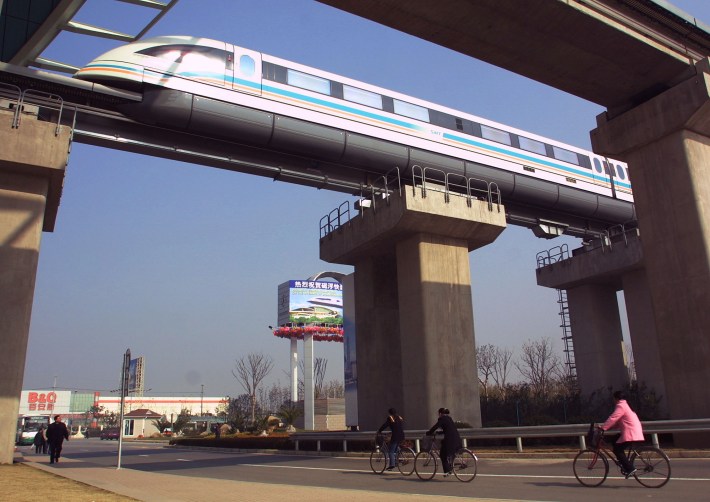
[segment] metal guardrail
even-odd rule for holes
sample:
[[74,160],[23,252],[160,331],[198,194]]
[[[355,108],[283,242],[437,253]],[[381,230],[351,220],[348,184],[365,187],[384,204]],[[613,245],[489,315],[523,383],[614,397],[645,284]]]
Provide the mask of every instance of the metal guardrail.
[[[518,452],[523,452],[523,438],[578,437],[581,451],[586,448],[586,436],[590,424],[569,424],[564,425],[512,427],[471,428],[458,429],[465,446],[469,440],[486,439],[515,439]],[[668,434],[702,432],[710,432],[710,419],[688,419],[686,420],[671,420],[642,422],[645,436],[651,436],[651,441],[654,446],[659,447],[658,434]],[[306,432],[292,433],[289,438],[295,442],[295,448],[298,452],[301,442],[316,442],[316,450],[321,452],[321,441],[337,441],[342,442],[342,452],[348,452],[347,441],[369,441],[375,437],[375,431],[340,431],[338,432]],[[415,443],[415,452],[420,451],[419,439],[425,435],[426,430],[407,430],[404,435]]]

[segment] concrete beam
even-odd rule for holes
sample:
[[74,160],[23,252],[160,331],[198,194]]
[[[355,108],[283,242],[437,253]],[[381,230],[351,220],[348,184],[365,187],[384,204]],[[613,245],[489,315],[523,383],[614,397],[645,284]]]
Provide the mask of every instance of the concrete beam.
[[20,113],[19,126],[13,127],[12,120],[14,115],[11,111],[0,109],[0,166],[0,171],[19,174],[23,176],[35,176],[47,179],[49,184],[42,230],[52,232],[54,228],[59,207],[70,144],[70,129],[64,126],[58,128],[55,124],[38,120],[32,115]]

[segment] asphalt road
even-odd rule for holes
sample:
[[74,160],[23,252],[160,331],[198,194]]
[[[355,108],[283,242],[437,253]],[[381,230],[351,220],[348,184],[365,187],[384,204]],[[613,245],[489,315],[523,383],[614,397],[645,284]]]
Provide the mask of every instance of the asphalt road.
[[[404,494],[421,494],[454,497],[470,497],[530,501],[623,501],[640,498],[656,501],[710,501],[710,459],[671,459],[672,479],[664,488],[648,490],[633,479],[625,480],[612,468],[606,483],[599,487],[589,488],[581,486],[573,475],[571,459],[479,459],[478,476],[470,483],[463,483],[454,478],[444,478],[438,474],[432,481],[421,481],[414,474],[408,478],[392,471],[379,476],[370,471],[368,458],[361,457],[324,457],[320,456],[224,452],[208,450],[182,449],[154,444],[124,442],[122,453],[122,468],[205,479],[222,479],[264,483],[335,488],[363,489]],[[114,440],[110,442],[91,439],[70,441],[62,453],[68,458],[106,467],[116,466],[118,445]]]

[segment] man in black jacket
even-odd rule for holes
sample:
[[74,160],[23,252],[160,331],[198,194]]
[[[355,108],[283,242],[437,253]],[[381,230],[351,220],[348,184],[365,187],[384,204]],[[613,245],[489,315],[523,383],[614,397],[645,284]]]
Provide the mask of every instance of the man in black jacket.
[[61,420],[61,415],[55,415],[54,422],[48,426],[46,434],[49,445],[50,465],[56,462],[58,463],[62,448],[63,440],[69,440],[69,432],[65,424]]
[[445,477],[452,473],[452,460],[457,451],[462,447],[462,442],[455,424],[449,415],[449,410],[445,408],[441,408],[437,411],[439,416],[438,420],[426,434],[429,435],[434,435],[437,429],[442,429],[444,436],[440,450],[440,456]]

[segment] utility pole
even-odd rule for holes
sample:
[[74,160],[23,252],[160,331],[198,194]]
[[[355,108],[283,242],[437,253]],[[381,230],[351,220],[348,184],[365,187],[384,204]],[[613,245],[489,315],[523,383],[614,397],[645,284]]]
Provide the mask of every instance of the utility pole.
[[204,386],[205,385],[201,384],[201,401],[200,416],[204,416],[203,411],[203,406],[204,390]]
[[130,349],[127,349],[124,355],[121,377],[121,390],[120,388],[121,395],[119,421],[118,452],[117,469],[121,469],[122,443],[124,428],[124,417],[125,399],[129,389],[130,365],[130,360],[131,354]]

